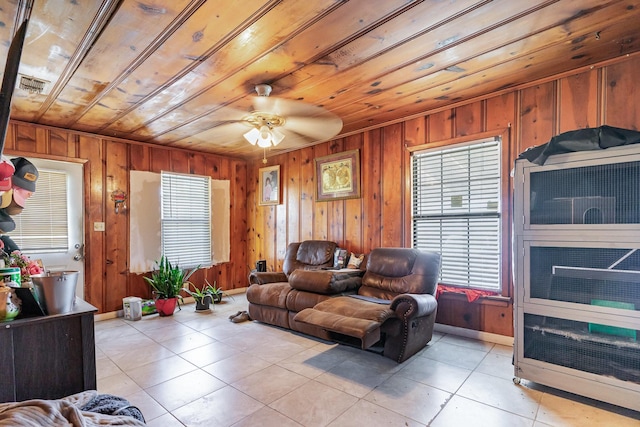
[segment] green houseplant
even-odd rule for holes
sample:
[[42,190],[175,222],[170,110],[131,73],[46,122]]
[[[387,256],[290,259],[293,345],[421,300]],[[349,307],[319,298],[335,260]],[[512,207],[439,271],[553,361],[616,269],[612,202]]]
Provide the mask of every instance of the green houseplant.
[[205,281],[212,296],[213,303],[216,304],[220,303],[222,300],[222,296],[226,296],[233,299],[233,297],[225,292],[220,288],[216,286],[216,281],[212,286],[205,278]]
[[182,299],[180,292],[183,288],[184,283],[188,281],[189,277],[199,268],[194,269],[187,273],[177,265],[173,265],[164,255],[156,263],[157,269],[152,272],[151,277],[143,277],[150,285],[156,301],[156,309],[161,316],[168,316],[172,315],[179,300]]
[[[221,302],[223,296],[230,296],[217,286],[215,281],[212,286],[205,277],[205,285],[201,288],[196,287],[193,283],[187,281],[187,287],[183,288],[184,291],[194,298],[196,304],[195,311],[208,311],[211,303],[217,304]],[[189,286],[193,287],[193,290],[189,289]]]
[[[208,311],[211,304],[214,298],[217,293],[218,289],[213,286],[205,279],[206,284],[201,288],[196,287],[192,282],[187,282],[187,287],[182,288],[188,294],[194,298],[196,304],[195,309],[197,312],[201,312]],[[193,287],[193,290],[189,289],[190,286]]]

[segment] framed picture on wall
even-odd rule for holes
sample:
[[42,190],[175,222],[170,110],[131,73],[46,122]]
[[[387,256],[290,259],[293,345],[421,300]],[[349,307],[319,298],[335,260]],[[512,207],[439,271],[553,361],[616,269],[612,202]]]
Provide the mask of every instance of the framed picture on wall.
[[316,198],[317,201],[328,201],[361,197],[360,188],[360,166],[359,149],[344,152],[316,158],[315,160]]
[[280,202],[280,165],[268,167],[259,169],[259,205],[278,205]]

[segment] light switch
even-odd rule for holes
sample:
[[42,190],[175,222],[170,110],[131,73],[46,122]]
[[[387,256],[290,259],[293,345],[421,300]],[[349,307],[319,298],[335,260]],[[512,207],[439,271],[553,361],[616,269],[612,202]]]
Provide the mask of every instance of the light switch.
[[105,231],[105,223],[103,222],[94,222],[94,231]]

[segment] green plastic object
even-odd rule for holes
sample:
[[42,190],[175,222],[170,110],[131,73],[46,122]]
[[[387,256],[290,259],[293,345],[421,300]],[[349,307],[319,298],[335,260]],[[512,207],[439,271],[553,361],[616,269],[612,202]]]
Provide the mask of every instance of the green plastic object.
[[142,316],[157,313],[155,305],[155,301],[151,299],[146,299],[142,301]]
[[[630,338],[635,342],[637,338],[636,330],[631,329],[593,323],[589,323],[589,333],[599,333]],[[633,303],[627,303],[614,301],[595,299],[591,299],[591,305],[615,308],[630,310],[635,310],[635,307]]]

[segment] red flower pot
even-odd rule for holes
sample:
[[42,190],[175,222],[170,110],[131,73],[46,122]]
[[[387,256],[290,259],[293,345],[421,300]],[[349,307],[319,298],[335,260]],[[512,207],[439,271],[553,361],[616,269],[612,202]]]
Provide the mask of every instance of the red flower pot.
[[160,316],[169,316],[173,315],[176,306],[177,300],[176,296],[175,298],[162,299],[158,299],[155,301],[156,309]]

